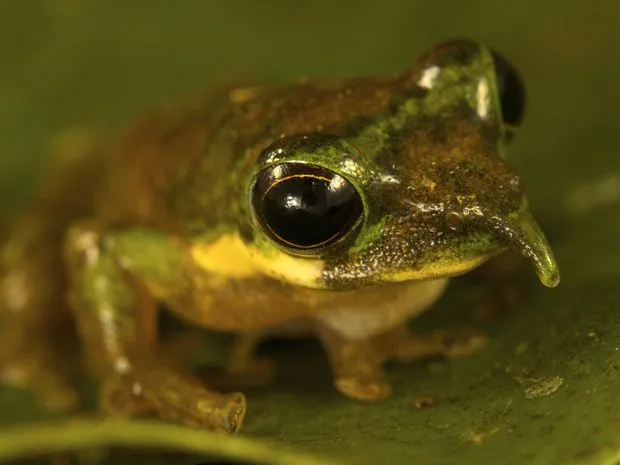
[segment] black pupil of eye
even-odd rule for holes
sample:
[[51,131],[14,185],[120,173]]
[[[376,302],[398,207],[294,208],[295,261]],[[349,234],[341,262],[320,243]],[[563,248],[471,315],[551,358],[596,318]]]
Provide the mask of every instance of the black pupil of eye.
[[505,123],[514,126],[519,126],[524,116],[525,108],[525,89],[521,77],[514,67],[504,58],[500,54],[493,52],[494,65],[497,78],[497,83],[499,92],[502,117]]
[[[362,214],[363,209],[360,197],[355,189],[347,180],[332,172],[316,167],[302,166],[302,171],[296,169],[279,179],[272,179],[264,192],[260,179],[256,186],[255,208],[262,222],[275,239],[284,245],[302,249],[314,248],[332,243],[347,234],[357,223]],[[269,167],[266,171],[272,171]]]

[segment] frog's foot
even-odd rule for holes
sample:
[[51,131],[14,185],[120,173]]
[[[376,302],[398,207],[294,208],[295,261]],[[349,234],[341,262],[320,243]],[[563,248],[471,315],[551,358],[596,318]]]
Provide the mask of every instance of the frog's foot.
[[272,360],[256,356],[257,347],[263,339],[262,333],[247,333],[239,336],[235,342],[227,370],[228,374],[244,385],[250,387],[260,387],[268,385],[273,382],[275,375],[275,365]]
[[230,390],[234,389],[245,390],[265,387],[273,384],[275,376],[275,364],[270,360],[256,356],[256,349],[264,337],[260,332],[242,334],[238,336],[233,344],[231,355],[227,365],[224,369],[209,370],[205,373],[208,380],[209,385],[214,386],[222,390]]
[[437,336],[439,340],[439,344],[442,348],[442,353],[446,358],[453,359],[465,357],[472,355],[482,349],[486,344],[488,340],[488,336],[469,327],[464,327],[457,330],[440,332]]
[[391,388],[383,378],[382,374],[379,373],[369,377],[360,375],[348,376],[340,376],[334,379],[334,384],[337,389],[346,396],[357,400],[370,402],[384,399],[390,396],[391,392]]
[[104,381],[100,395],[100,407],[104,415],[114,417],[130,417],[154,414],[164,420],[199,428],[204,428],[225,433],[235,433],[241,426],[245,414],[246,406],[244,395],[238,393],[224,394],[208,390],[196,380],[182,375],[172,369],[151,365],[132,370],[130,374],[118,374],[110,376]]
[[377,401],[388,397],[391,393],[391,388],[384,378],[381,368],[381,361],[371,344],[366,341],[350,341],[330,330],[321,327],[319,331],[319,336],[327,353],[332,369],[335,387],[342,393],[348,397],[363,401]]
[[8,351],[0,347],[0,384],[28,390],[33,393],[45,408],[55,411],[69,411],[77,408],[79,401],[79,394],[73,383],[73,374],[66,359],[57,354],[53,347],[33,346],[28,350]]
[[452,359],[468,356],[476,352],[484,346],[488,337],[467,327],[449,331],[443,329],[429,334],[413,335],[406,326],[402,326],[375,338],[373,342],[376,351],[380,354],[383,360],[396,359],[407,361],[412,361],[437,356],[441,356]]

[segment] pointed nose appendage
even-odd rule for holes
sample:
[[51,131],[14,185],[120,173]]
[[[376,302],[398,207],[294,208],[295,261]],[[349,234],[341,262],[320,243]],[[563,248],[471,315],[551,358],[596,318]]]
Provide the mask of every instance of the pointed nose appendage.
[[495,217],[491,218],[492,224],[503,240],[507,242],[509,246],[531,260],[534,265],[538,278],[544,286],[552,288],[558,285],[560,281],[560,272],[552,251],[543,233],[529,211],[525,210],[513,213],[505,217]]

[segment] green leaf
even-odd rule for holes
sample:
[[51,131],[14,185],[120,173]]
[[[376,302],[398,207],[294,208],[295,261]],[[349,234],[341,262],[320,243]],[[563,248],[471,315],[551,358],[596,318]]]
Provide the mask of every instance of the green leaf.
[[233,459],[250,463],[281,465],[328,465],[333,462],[306,457],[300,454],[292,454],[253,440],[238,437],[221,435],[153,421],[93,420],[82,420],[74,419],[62,422],[44,423],[33,426],[23,426],[2,432],[0,436],[0,461],[22,459],[50,454],[54,455],[69,452],[82,452],[96,449],[125,446],[134,449],[155,448],[216,457]]
[[[269,344],[264,351],[278,363],[279,376],[273,386],[248,391],[249,410],[241,437],[226,438],[167,425],[148,423],[84,423],[76,419],[65,428],[48,426],[50,420],[26,393],[0,388],[0,457],[91,447],[167,446],[193,453],[217,453],[269,463],[326,463],[324,456],[343,464],[536,464],[615,465],[620,464],[620,241],[620,176],[617,129],[620,82],[618,2],[599,2],[456,0],[361,2],[357,1],[259,2],[252,0],[229,2],[105,2],[94,0],[5,0],[0,6],[0,212],[7,214],[19,206],[41,171],[43,150],[58,131],[74,127],[118,128],[157,100],[201,89],[207,81],[239,76],[281,80],[307,75],[338,76],[393,73],[409,65],[428,45],[457,35],[481,39],[502,52],[522,71],[528,88],[529,104],[525,122],[509,152],[509,159],[525,181],[536,217],[549,238],[562,272],[562,284],[552,291],[538,286],[530,270],[524,270],[517,310],[502,314],[499,308],[483,311],[478,307],[498,292],[496,281],[457,280],[435,310],[412,323],[416,330],[451,327],[466,321],[488,332],[491,340],[481,352],[464,360],[389,366],[388,373],[395,395],[384,403],[362,404],[344,398],[332,389],[329,370],[318,343]],[[161,454],[150,454],[147,464],[165,461]]]

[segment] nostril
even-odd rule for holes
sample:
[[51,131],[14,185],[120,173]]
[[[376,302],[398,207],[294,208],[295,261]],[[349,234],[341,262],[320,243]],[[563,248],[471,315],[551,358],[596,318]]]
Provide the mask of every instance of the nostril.
[[461,214],[454,212],[450,212],[445,215],[445,222],[448,228],[454,231],[458,231],[461,229],[462,223],[462,219],[463,219]]

